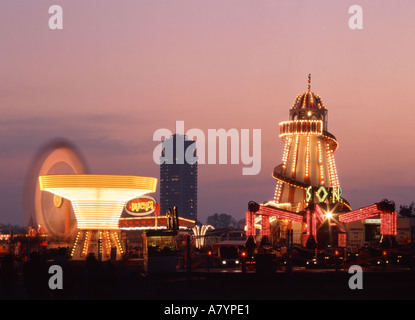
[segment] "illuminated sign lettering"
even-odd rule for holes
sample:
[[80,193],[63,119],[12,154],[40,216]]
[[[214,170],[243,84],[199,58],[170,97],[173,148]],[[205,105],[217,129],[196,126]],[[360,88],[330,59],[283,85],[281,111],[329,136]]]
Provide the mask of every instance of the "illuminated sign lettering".
[[341,195],[342,192],[340,187],[336,188],[333,188],[332,195],[332,201],[333,203],[338,202],[340,201]]
[[328,193],[326,189],[327,188],[325,188],[321,186],[316,193],[317,199],[318,197],[319,202],[324,202],[328,195]]
[[150,214],[154,212],[156,207],[156,200],[153,198],[149,196],[144,196],[128,201],[125,206],[125,210],[130,214],[136,216],[141,216]]
[[306,198],[305,200],[307,203],[312,201],[314,193],[318,200],[318,202],[324,202],[328,197],[331,193],[331,199],[332,203],[339,202],[341,198],[342,191],[340,187],[334,188],[325,188],[324,186],[320,186],[317,190],[311,186],[310,186],[306,188]]
[[365,219],[364,222],[366,224],[381,224],[381,219],[373,219],[367,218],[369,219]]
[[305,200],[307,203],[312,201],[312,186],[309,186],[306,190],[306,200]]

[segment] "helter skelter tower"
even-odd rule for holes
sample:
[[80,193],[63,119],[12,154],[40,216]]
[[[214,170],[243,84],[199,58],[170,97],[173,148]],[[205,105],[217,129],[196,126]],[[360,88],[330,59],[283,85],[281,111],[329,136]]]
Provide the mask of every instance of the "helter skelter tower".
[[[248,237],[253,239],[257,237],[256,229],[260,230],[261,243],[269,237],[284,224],[287,231],[291,232],[291,242],[293,242],[293,223],[296,223],[301,242],[306,247],[312,249],[318,244],[321,248],[328,244],[342,247],[346,246],[347,238],[345,224],[364,219],[380,216],[380,234],[387,240],[393,238],[397,232],[397,216],[394,203],[385,199],[380,202],[353,211],[347,201],[341,197],[342,192],[340,186],[334,157],[334,153],[338,146],[337,140],[327,129],[328,112],[323,103],[321,97],[310,90],[311,75],[308,75],[308,90],[297,96],[290,111],[290,121],[280,122],[280,136],[284,142],[283,163],[275,167],[273,176],[277,183],[273,200],[262,204],[258,204],[252,201],[248,205],[248,210],[246,214],[246,233]],[[271,225],[272,221],[279,221],[280,225],[271,232]]]
[[308,75],[308,90],[297,96],[290,110],[290,121],[280,122],[280,136],[284,143],[284,149],[282,163],[274,168],[273,176],[277,183],[274,198],[274,202],[280,206],[286,207],[289,211],[298,212],[305,210],[311,202],[319,203],[324,202],[329,206],[333,203],[333,197],[337,198],[335,202],[337,206],[348,206],[347,202],[340,197],[341,191],[335,162],[334,153],[338,146],[337,140],[328,130],[328,112],[320,96],[310,90],[311,75]]
[[350,206],[341,196],[341,191],[334,157],[334,153],[338,146],[337,140],[328,130],[328,112],[320,96],[310,90],[311,75],[308,75],[308,90],[297,96],[290,111],[290,120],[279,123],[280,135],[284,143],[284,149],[282,163],[274,168],[273,176],[277,183],[273,200],[258,207],[251,205],[246,215],[246,228],[248,236],[255,236],[255,229],[260,228],[260,236],[269,238],[275,232],[271,232],[270,224],[277,219],[279,226],[279,233],[293,229],[296,222],[297,237],[296,243],[300,242],[307,247],[318,242],[318,229],[321,235],[327,234],[325,241],[333,242],[335,236],[330,232],[326,232],[328,227],[335,223],[337,227],[337,232],[341,243],[345,243],[345,230],[340,222],[326,218],[340,214],[338,213],[350,211]]

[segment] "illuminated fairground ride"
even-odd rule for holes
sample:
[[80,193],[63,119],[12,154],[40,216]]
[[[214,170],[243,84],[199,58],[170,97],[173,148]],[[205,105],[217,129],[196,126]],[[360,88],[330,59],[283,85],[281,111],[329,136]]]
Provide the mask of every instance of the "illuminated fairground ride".
[[[299,242],[304,246],[310,248],[316,247],[318,242],[346,247],[346,223],[381,215],[381,236],[396,236],[397,215],[394,206],[384,201],[367,207],[352,211],[348,202],[341,197],[342,192],[340,186],[333,152],[338,148],[338,143],[334,135],[327,131],[328,113],[320,96],[310,91],[310,84],[311,74],[308,79],[308,90],[297,96],[290,111],[290,120],[279,123],[280,135],[284,143],[282,163],[274,168],[273,177],[276,181],[274,200],[260,205],[250,201],[246,215],[246,230],[248,238],[256,235],[256,229],[260,229],[260,237],[266,239],[271,236],[271,223],[275,221],[288,230],[292,229],[294,224],[301,235]],[[337,233],[337,239],[331,238],[333,232]]]
[[38,176],[48,175],[67,174],[84,174],[88,173],[87,164],[79,150],[71,143],[62,139],[58,139],[48,143],[40,149],[32,160],[27,171],[25,180],[23,202],[23,209],[25,221],[25,226],[32,229],[42,228],[48,236],[49,240],[54,240],[63,242],[68,241],[72,241],[76,234],[76,219],[71,204],[68,200],[58,197],[51,193],[40,191]]
[[122,256],[124,251],[120,242],[119,233],[119,220],[125,204],[127,201],[145,194],[155,192],[157,182],[157,178],[133,176],[105,175],[75,174],[67,175],[45,175],[39,177],[39,182],[40,190],[48,192],[55,195],[56,201],[63,197],[71,202],[76,217],[78,230],[71,253],[72,259],[83,259],[90,253],[94,253],[100,258],[107,258],[114,257],[118,259]]

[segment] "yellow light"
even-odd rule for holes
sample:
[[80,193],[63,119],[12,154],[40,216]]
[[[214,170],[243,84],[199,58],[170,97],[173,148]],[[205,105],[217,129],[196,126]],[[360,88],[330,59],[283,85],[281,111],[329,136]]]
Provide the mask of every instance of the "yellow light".
[[[283,138],[287,136],[298,135],[316,135],[320,136],[324,134],[323,127],[323,121],[321,120],[292,120],[288,121],[280,122],[280,137]],[[309,124],[309,128],[307,128],[304,132],[302,126],[303,123],[307,123]],[[314,129],[310,126],[315,123]],[[297,126],[301,126],[298,130]],[[290,126],[292,126],[291,130]]]
[[118,229],[118,222],[124,206],[127,201],[147,193],[155,192],[157,182],[157,178],[130,176],[108,175],[48,175],[39,177],[40,190],[47,191],[67,199],[71,201],[77,221],[78,229]]

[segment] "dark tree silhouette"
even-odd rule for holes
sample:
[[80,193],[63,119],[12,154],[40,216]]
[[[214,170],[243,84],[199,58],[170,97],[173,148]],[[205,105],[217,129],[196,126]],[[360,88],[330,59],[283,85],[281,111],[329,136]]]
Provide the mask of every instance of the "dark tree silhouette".
[[236,221],[232,216],[228,214],[222,213],[221,214],[215,213],[207,218],[207,223],[208,225],[212,225],[215,229],[228,228],[234,228],[238,225]]
[[411,202],[411,204],[409,205],[400,205],[399,210],[399,215],[403,217],[415,217],[415,202]]

